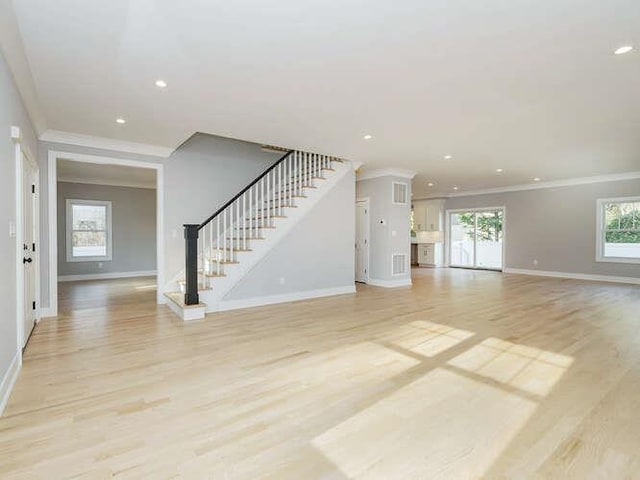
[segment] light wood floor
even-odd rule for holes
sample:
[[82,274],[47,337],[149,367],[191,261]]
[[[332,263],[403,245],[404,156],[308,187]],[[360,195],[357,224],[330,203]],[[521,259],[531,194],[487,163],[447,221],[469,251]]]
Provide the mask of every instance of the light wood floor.
[[416,270],[413,288],[391,290],[359,285],[358,294],[210,315],[203,321],[181,324],[165,306],[155,306],[152,279],[62,285],[61,318],[39,323],[28,346],[22,371],[0,426],[0,478],[5,479],[134,479],[417,479],[640,479],[640,287],[475,272],[471,270]]

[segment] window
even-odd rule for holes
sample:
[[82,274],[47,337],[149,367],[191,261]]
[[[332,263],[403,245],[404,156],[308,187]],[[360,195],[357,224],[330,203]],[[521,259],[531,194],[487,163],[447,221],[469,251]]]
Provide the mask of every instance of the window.
[[110,261],[112,257],[111,232],[111,202],[106,201],[80,200],[66,199],[66,243],[67,261],[72,262],[103,261]]
[[399,205],[407,205],[408,201],[408,183],[392,182],[392,203]]
[[640,263],[640,197],[633,198],[601,199],[597,200],[597,251],[596,260],[603,262]]

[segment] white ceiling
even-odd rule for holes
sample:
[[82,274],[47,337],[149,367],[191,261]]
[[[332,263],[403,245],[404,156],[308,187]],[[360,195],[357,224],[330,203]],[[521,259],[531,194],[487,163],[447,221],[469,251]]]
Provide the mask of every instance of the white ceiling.
[[[397,167],[418,171],[414,186],[416,196],[449,193],[456,184],[460,191],[526,183],[536,176],[549,180],[640,170],[640,3],[636,0],[388,0],[297,1],[113,0],[98,2],[70,0],[28,0],[13,3],[40,103],[50,129],[174,147],[196,131],[338,155],[366,163],[364,168]],[[636,51],[616,57],[611,51],[624,44],[635,44]],[[153,86],[158,77],[169,83],[165,91]],[[125,126],[114,123],[119,115],[127,119]],[[364,133],[375,136],[371,141],[362,140]]]
[[109,165],[89,163],[60,159],[57,162],[57,180],[64,182],[119,186],[156,189],[156,173],[155,169],[131,167],[118,165]]

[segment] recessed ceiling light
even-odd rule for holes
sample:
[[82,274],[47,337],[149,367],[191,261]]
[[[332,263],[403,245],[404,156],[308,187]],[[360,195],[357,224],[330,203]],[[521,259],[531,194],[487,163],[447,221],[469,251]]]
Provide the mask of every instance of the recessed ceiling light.
[[165,88],[167,87],[167,83],[164,80],[160,79],[155,82],[155,85],[160,88]]
[[453,190],[458,190],[458,188],[459,187],[455,186],[454,185]]
[[434,185],[434,183],[433,182],[429,182],[428,185],[429,187],[433,187]]
[[542,179],[538,177],[534,177],[533,180],[534,182],[538,182]]
[[497,168],[496,171],[498,173],[502,173],[503,171],[503,169],[501,168]]
[[633,50],[633,47],[629,45],[625,46],[622,46],[615,50],[614,53],[615,55],[619,55],[627,53]]
[[452,155],[445,155],[444,158],[445,159],[447,160],[452,159]]
[[373,138],[372,135],[368,134],[363,136],[364,140],[369,140]]
[[121,118],[117,118],[116,121],[119,124],[125,124],[126,122],[126,120],[120,117]]

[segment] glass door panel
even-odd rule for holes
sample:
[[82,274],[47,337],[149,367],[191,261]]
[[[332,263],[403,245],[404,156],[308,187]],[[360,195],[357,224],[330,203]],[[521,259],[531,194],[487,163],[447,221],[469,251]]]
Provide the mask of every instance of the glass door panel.
[[450,213],[449,234],[449,244],[450,266],[487,269],[502,269],[503,245],[503,235],[504,213],[503,209],[493,209],[489,210],[475,210]]
[[473,212],[464,212],[462,213],[452,213],[450,217],[450,250],[450,264],[454,266],[473,267],[475,260],[475,248],[474,241],[475,235],[474,216]]
[[496,269],[502,269],[503,228],[503,210],[488,211],[476,212],[476,255],[475,266],[479,268]]

